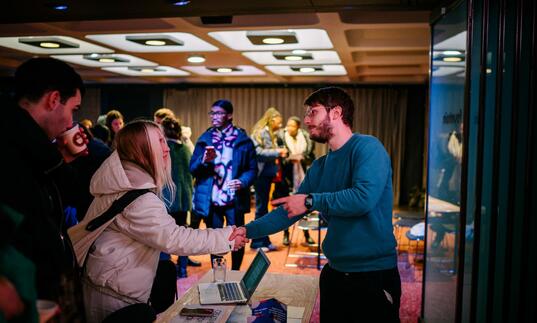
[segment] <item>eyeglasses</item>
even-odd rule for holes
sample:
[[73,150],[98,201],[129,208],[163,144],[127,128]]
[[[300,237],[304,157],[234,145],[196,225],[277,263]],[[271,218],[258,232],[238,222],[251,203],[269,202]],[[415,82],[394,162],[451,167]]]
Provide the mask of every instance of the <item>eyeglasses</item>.
[[223,116],[228,114],[225,112],[220,112],[222,111],[215,112],[211,111],[207,113],[209,114],[208,115],[212,117],[213,116],[219,116],[217,117]]
[[[311,106],[306,109],[304,116],[305,118],[308,117],[315,117],[316,114],[321,110],[323,106],[321,105],[317,105],[315,106]],[[334,107],[324,107],[326,111],[327,112],[328,112]],[[317,108],[319,109],[316,109]]]

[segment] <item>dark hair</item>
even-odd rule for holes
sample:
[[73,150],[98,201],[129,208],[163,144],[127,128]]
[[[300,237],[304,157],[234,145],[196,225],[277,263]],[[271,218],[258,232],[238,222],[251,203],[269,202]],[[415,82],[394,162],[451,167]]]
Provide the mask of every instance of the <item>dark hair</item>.
[[96,124],[91,130],[95,138],[97,138],[101,140],[105,143],[108,143],[110,140],[110,131],[107,126],[102,125],[100,124]]
[[106,125],[112,133],[113,133],[111,125],[114,120],[119,119],[123,119],[124,121],[124,118],[120,111],[116,110],[111,110],[107,112],[106,117]]
[[181,127],[177,119],[170,117],[164,117],[166,118],[162,119],[161,125],[163,129],[165,136],[169,138],[179,140],[181,137]]
[[341,88],[332,86],[319,89],[308,96],[304,102],[304,106],[309,106],[322,105],[328,110],[336,106],[340,106],[342,110],[342,117],[343,123],[352,128],[353,126],[354,104],[352,100],[348,94]]
[[70,98],[76,95],[76,90],[79,90],[82,96],[85,91],[84,85],[80,76],[73,68],[66,63],[52,58],[32,58],[18,67],[15,73],[15,101],[25,98],[32,102],[37,102],[43,95],[49,91],[59,91],[62,105]]
[[213,103],[211,107],[213,107],[215,106],[223,108],[228,114],[232,114],[233,112],[233,106],[231,102],[227,100],[223,99],[219,100],[217,100],[217,101]]
[[301,119],[299,117],[295,116],[290,116],[292,117],[289,117],[288,121],[291,120],[295,122],[300,129],[301,123]]

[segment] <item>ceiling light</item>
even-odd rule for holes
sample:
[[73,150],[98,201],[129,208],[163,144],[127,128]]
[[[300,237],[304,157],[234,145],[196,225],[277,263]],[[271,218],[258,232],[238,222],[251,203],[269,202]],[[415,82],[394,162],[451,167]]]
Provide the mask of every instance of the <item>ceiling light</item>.
[[233,71],[233,69],[231,68],[223,67],[219,67],[221,68],[217,68],[216,71],[220,73],[229,73]]
[[59,43],[51,42],[40,42],[39,45],[40,47],[47,48],[60,48],[60,44]]
[[265,38],[261,41],[265,44],[273,45],[276,44],[281,44],[285,42],[283,39],[275,37],[268,37],[270,38]]
[[492,73],[492,69],[490,68],[486,68],[486,74],[491,74]]
[[94,58],[96,58],[100,56],[100,55],[96,53],[93,53],[89,55],[89,57]]
[[134,42],[141,45],[148,46],[182,46],[185,44],[178,39],[170,37],[166,35],[145,36],[143,35],[137,35],[133,36],[126,36],[125,39],[129,41]]
[[458,62],[462,61],[462,58],[460,57],[443,57],[442,60],[446,62]]
[[316,70],[315,68],[311,67],[302,67],[298,69],[300,70],[299,71],[303,73],[308,73],[315,72]]
[[179,1],[171,1],[171,4],[175,6],[184,6],[190,3],[192,1],[186,0],[183,0]]
[[187,58],[187,60],[188,62],[193,63],[202,63],[206,61],[205,57],[201,55],[192,55]]
[[290,56],[285,56],[285,58],[283,59],[290,61],[299,61],[303,59],[303,57],[302,56],[292,55],[288,55]]
[[447,51],[443,51],[442,54],[446,56],[455,56],[462,55],[462,52],[458,51],[450,50],[445,50]]
[[284,30],[279,31],[247,31],[246,36],[251,43],[255,45],[267,45],[290,44],[294,44],[298,43],[297,37],[295,32]]
[[53,5],[53,7],[51,7],[55,10],[62,11],[64,11],[68,9],[68,6],[64,4],[56,4],[58,5]]
[[150,68],[144,68],[140,69],[140,72],[146,73],[150,73],[155,71],[154,69]]
[[111,63],[115,62],[115,59],[113,58],[99,58],[98,61],[102,63]]
[[103,67],[102,70],[119,74],[131,76],[149,77],[172,76],[176,76],[181,77],[190,75],[189,73],[179,69],[168,66],[159,66],[151,67],[147,66],[139,67],[117,66],[111,67]]
[[162,46],[166,45],[166,42],[161,40],[147,40],[143,43],[145,43],[145,45],[154,46]]
[[292,53],[296,55],[301,55],[306,54],[306,51],[304,50],[297,49],[299,50],[293,50]]
[[95,67],[118,66],[142,66],[146,67],[157,66],[158,64],[131,55],[121,54],[99,54],[93,53],[95,54],[71,55],[52,55],[51,57],[71,63],[84,66]]

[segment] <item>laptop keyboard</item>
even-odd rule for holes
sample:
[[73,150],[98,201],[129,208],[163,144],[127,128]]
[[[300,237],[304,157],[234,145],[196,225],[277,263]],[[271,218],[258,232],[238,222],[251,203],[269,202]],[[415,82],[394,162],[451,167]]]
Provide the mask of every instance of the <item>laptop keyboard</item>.
[[238,287],[238,284],[234,283],[222,283],[217,285],[222,301],[239,301],[243,299],[243,298]]

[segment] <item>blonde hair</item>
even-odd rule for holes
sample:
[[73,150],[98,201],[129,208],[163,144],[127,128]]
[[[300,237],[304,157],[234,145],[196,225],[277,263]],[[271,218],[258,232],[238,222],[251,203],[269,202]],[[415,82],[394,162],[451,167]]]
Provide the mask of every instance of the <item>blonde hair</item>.
[[271,139],[274,144],[276,140],[276,136],[273,132],[272,129],[269,125],[271,120],[277,117],[282,117],[280,112],[274,107],[269,107],[265,112],[261,119],[256,122],[252,130],[252,134],[254,138],[258,143],[262,144],[261,133],[267,125],[269,132]]
[[176,118],[175,114],[174,113],[171,109],[162,107],[164,108],[161,108],[154,112],[154,117],[161,119],[164,119],[165,117]]
[[175,186],[173,183],[171,175],[171,160],[164,161],[160,147],[161,143],[148,133],[153,130],[163,133],[157,123],[146,120],[138,120],[129,123],[116,134],[115,141],[116,149],[121,160],[132,162],[140,167],[148,173],[155,181],[157,188],[157,195],[162,199],[164,199],[162,192],[164,188],[169,189],[171,200],[166,200],[166,204],[171,204],[175,195]]

